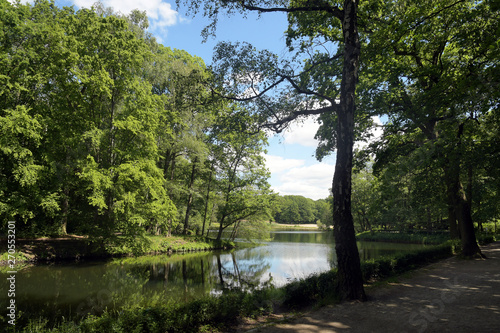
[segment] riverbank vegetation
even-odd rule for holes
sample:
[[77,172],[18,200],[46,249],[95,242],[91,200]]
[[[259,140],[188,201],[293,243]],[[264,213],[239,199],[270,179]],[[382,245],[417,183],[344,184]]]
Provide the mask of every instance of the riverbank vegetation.
[[[145,236],[141,243],[132,243],[125,241],[121,242],[119,238],[112,243],[104,244],[97,244],[94,242],[89,242],[89,238],[77,237],[25,239],[21,239],[17,240],[17,247],[15,255],[17,265],[61,261],[97,260],[108,258],[147,255],[182,253],[215,250],[225,250],[235,248],[235,243],[227,239],[217,240],[210,238],[199,236],[190,236],[180,235],[167,237],[161,236]],[[6,252],[0,252],[0,268],[8,263],[9,254],[5,249],[1,249]],[[6,266],[5,271],[10,270]],[[18,265],[18,270],[22,267]]]
[[[292,282],[280,288],[262,286],[250,291],[235,290],[229,291],[219,296],[204,297],[186,303],[154,299],[142,300],[124,309],[108,311],[101,315],[72,320],[68,318],[54,323],[42,318],[24,319],[22,323],[25,332],[33,331],[42,332],[118,332],[127,331],[150,332],[215,332],[231,330],[242,317],[253,317],[291,311],[300,311],[309,306],[319,306],[337,302],[340,298],[337,288],[337,271],[334,270]],[[361,264],[364,284],[372,284],[448,257],[460,249],[459,243],[449,241],[441,245],[431,246],[421,250],[367,261]]]

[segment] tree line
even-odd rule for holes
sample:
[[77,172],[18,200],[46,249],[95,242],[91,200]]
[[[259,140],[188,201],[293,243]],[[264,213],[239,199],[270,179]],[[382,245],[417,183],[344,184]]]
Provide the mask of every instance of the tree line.
[[272,200],[262,153],[266,144],[266,137],[261,131],[251,129],[253,115],[242,106],[215,96],[207,85],[213,75],[201,59],[181,50],[171,49],[160,44],[147,32],[148,22],[145,12],[133,11],[126,17],[98,4],[91,9],[58,8],[53,1],[37,1],[33,4],[12,4],[6,0],[0,0],[0,17],[2,32],[0,39],[0,211],[3,230],[9,220],[16,221],[18,235],[31,236],[82,234],[105,243],[110,241],[140,244],[146,234],[196,233],[205,235],[212,220],[220,222],[219,239],[223,230],[240,220],[268,219]]
[[318,223],[326,225],[331,225],[332,223],[331,205],[327,199],[323,199],[315,200],[298,195],[286,195],[282,196],[279,196],[276,201],[276,207],[273,216],[274,221],[278,223],[289,224],[314,224]]

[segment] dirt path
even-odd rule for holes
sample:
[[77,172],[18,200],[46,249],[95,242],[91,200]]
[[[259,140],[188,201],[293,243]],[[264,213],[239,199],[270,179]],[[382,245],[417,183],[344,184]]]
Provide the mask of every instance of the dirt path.
[[417,271],[407,278],[400,278],[398,282],[382,287],[366,289],[371,301],[363,303],[346,303],[324,307],[294,319],[283,320],[276,324],[268,324],[261,327],[243,330],[249,332],[283,333],[288,332],[312,333],[329,332],[399,332],[462,332],[466,333],[477,332],[500,332],[500,241],[483,247],[483,252],[489,259],[462,260],[455,257],[439,262]]

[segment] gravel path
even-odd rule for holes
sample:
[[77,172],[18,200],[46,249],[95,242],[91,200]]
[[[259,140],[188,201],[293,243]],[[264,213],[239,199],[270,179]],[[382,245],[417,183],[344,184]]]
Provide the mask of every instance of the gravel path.
[[462,332],[466,333],[477,332],[500,332],[500,241],[481,248],[488,260],[481,259],[465,260],[453,257],[431,265],[417,271],[406,278],[400,278],[398,282],[380,287],[366,289],[371,301],[363,303],[356,302],[327,306],[292,319],[282,319],[275,323],[255,328],[255,324],[240,327],[238,331],[275,333],[294,332],[306,333],[359,332],[401,332]]

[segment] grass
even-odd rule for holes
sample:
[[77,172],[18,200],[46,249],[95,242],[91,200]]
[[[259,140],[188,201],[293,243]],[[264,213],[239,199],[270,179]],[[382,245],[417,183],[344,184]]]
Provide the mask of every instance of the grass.
[[[169,237],[159,236],[147,236],[148,243],[143,250],[141,254],[156,253],[168,253],[173,252],[177,253],[181,252],[204,251],[218,249],[232,248],[236,245],[232,242],[223,240],[219,241],[212,239],[199,236],[173,236]],[[125,254],[132,253],[133,249],[131,248],[124,248],[126,249],[120,253]]]
[[[367,231],[356,235],[357,240],[368,241],[393,242],[394,243],[410,243],[432,245],[442,244],[449,240],[449,234],[445,232],[432,233],[418,232],[385,232],[375,231],[373,232]],[[481,245],[493,242],[500,238],[498,234],[496,235],[492,233],[482,232],[476,231],[476,238],[479,244]]]
[[[139,241],[133,242],[127,242],[119,237],[115,241],[104,246],[99,246],[95,244],[89,243],[88,239],[49,239],[37,240],[21,243],[17,243],[16,254],[16,263],[23,263],[41,261],[68,260],[75,260],[81,258],[116,257],[145,255],[150,254],[175,253],[181,253],[233,248],[235,247],[235,243],[225,240],[217,241],[213,239],[197,236],[174,236],[170,237],[158,236],[148,236]],[[0,255],[0,265],[7,265],[8,255],[5,247]]]
[[318,230],[318,228],[317,224],[280,224],[272,221],[271,225],[271,229],[274,230],[298,230],[296,231],[305,230],[307,231],[312,230]]

